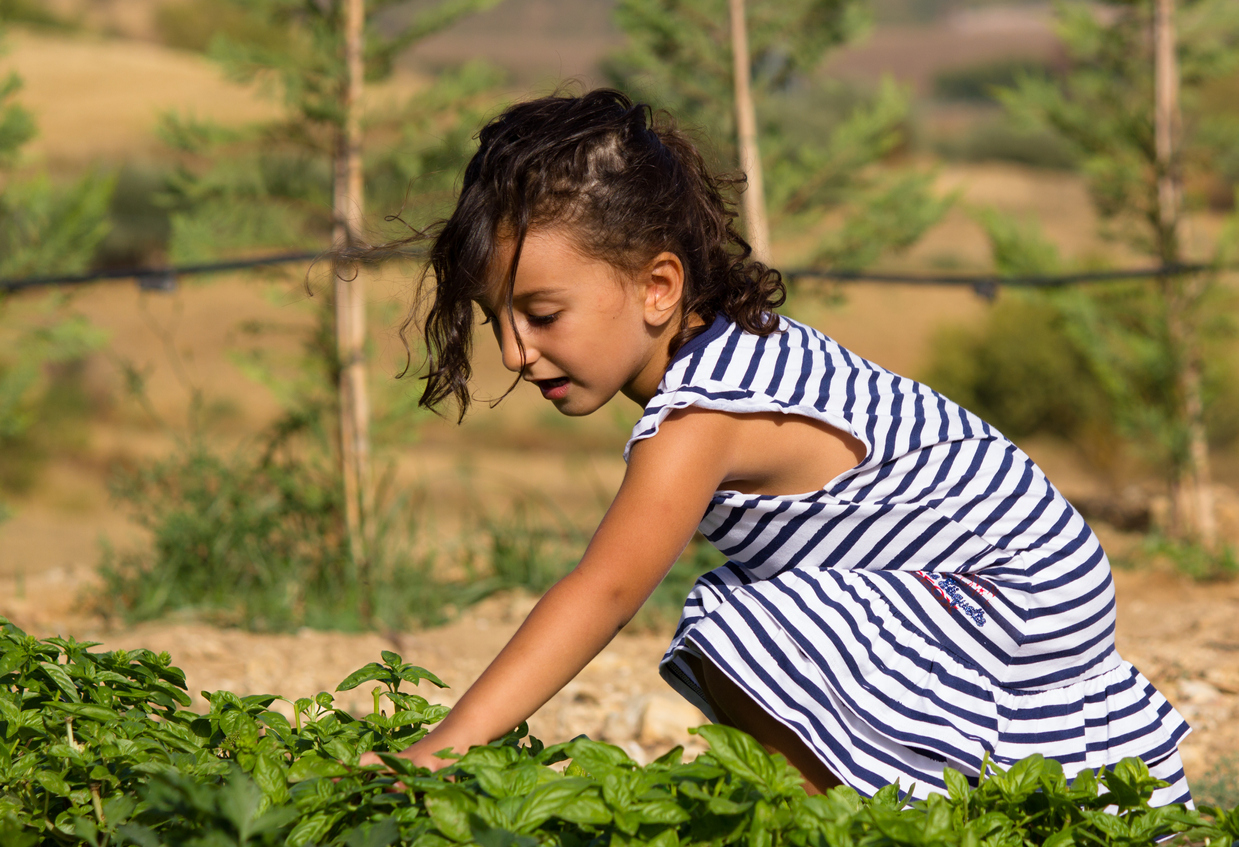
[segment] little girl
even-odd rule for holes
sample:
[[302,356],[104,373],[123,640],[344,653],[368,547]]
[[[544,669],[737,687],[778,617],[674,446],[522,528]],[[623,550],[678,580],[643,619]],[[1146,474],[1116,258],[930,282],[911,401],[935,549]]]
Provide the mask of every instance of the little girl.
[[1035,752],[1060,761],[1068,777],[1137,755],[1169,786],[1155,792],[1153,803],[1191,802],[1177,747],[1189,728],[1162,695],[1114,650],[1115,601],[1108,561],[1091,529],[1025,454],[986,423],[932,390],[860,358],[812,328],[776,314],[785,292],[778,272],[752,260],[721,192],[731,185],[711,175],[694,146],[664,118],[613,90],[554,97],[514,105],[483,128],[453,215],[438,227],[431,252],[433,299],[424,323],[429,365],[422,405],[453,399],[467,410],[475,307],[494,331],[505,365],[566,415],[587,415],[621,392],[644,409],[626,449],[625,480],[577,567],[546,594],[503,650],[440,725],[401,755],[431,769],[446,764],[435,753],[489,742],[529,717],[601,651],[645,601],[698,530],[730,560],[697,581],[660,669],[669,684],[716,721],[740,727],[798,767],[810,792],[844,783],[867,795],[893,781],[921,796],[944,789],[945,766],[976,777],[986,756],[1003,767]]

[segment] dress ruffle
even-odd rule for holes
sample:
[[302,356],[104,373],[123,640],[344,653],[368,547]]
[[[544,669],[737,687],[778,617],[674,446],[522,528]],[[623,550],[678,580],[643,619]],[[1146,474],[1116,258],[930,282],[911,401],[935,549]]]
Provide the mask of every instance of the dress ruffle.
[[845,782],[865,794],[896,781],[916,797],[945,790],[942,769],[948,766],[976,779],[985,757],[1004,767],[1035,752],[1060,761],[1069,780],[1082,770],[1109,767],[1134,755],[1176,784],[1158,793],[1160,802],[1189,802],[1176,745],[1189,730],[1186,723],[1147,679],[1115,653],[1098,674],[1053,688],[1033,691],[1001,687],[950,649],[935,643],[891,611],[871,580],[911,577],[907,574],[857,571],[787,572],[771,579],[746,583],[725,566],[700,579],[690,596],[679,628],[660,668],[670,684],[708,713],[709,709],[684,658],[685,652],[711,661],[773,716],[791,728]]

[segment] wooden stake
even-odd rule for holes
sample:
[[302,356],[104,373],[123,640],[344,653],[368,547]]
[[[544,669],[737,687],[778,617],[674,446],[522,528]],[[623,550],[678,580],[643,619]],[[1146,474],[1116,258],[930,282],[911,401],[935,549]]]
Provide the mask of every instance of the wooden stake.
[[747,186],[742,196],[742,205],[748,237],[755,258],[767,265],[771,264],[769,227],[765,209],[762,169],[756,127],[755,110],[750,87],[750,68],[744,0],[729,0],[730,23],[733,58],[734,96],[740,165],[747,178]]
[[[1178,390],[1181,406],[1181,418],[1187,432],[1188,450],[1184,479],[1176,480],[1174,493],[1175,519],[1180,531],[1195,531],[1204,547],[1214,549],[1217,542],[1217,530],[1202,392],[1203,355],[1200,349],[1194,317],[1204,286],[1203,278],[1197,275],[1185,280],[1181,277],[1164,277],[1162,283],[1170,339],[1176,349]],[[1181,130],[1181,122],[1174,14],[1174,0],[1155,0],[1154,32],[1155,94],[1155,147],[1158,176],[1157,201],[1160,258],[1163,264],[1177,264],[1182,257],[1179,233],[1181,208],[1181,195],[1176,148]]]
[[[365,297],[359,267],[339,260],[334,266],[337,353],[339,362],[340,459],[344,490],[346,526],[351,553],[361,582],[362,606],[360,610],[363,622],[370,623],[367,528],[370,514],[370,485],[369,409],[364,352],[365,328]],[[359,243],[363,219],[363,186],[360,115],[363,75],[364,0],[344,0],[343,44],[346,75],[339,95],[343,119],[337,135],[333,192],[334,240],[337,248]]]
[[1178,189],[1175,171],[1174,150],[1179,121],[1178,108],[1178,89],[1179,85],[1175,52],[1174,11],[1174,0],[1155,0],[1154,40],[1155,64],[1155,143],[1158,168],[1158,222],[1171,241],[1162,251],[1178,253],[1177,246],[1173,241],[1178,221]]

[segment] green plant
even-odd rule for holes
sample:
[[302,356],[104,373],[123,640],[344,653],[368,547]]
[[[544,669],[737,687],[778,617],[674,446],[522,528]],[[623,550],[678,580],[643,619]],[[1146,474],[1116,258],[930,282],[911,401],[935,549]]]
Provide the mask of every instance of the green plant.
[[0,0],[0,22],[9,22],[18,23],[56,30],[67,30],[75,28],[74,23],[65,17],[48,8],[37,0]]
[[1232,578],[1239,573],[1239,560],[1233,547],[1227,544],[1221,544],[1214,550],[1194,541],[1154,534],[1145,539],[1145,556],[1168,559],[1179,572],[1198,581],[1207,581]]
[[1004,161],[1053,170],[1074,170],[1080,164],[1075,152],[1056,135],[1045,130],[1031,129],[1014,124],[1009,119],[987,116],[972,121],[963,133],[956,133],[933,140],[933,148],[938,154],[948,159],[976,162],[987,161]]
[[561,515],[552,515],[558,519],[553,522],[536,513],[549,510],[537,510],[528,498],[517,499],[507,515],[496,515],[491,509],[483,512],[477,523],[477,532],[483,538],[483,560],[480,571],[489,574],[497,590],[518,588],[541,594],[574,566],[587,539]]
[[[1068,785],[1058,764],[1034,755],[1004,770],[989,765],[977,780],[946,770],[947,793],[909,804],[897,785],[885,787],[869,800],[846,787],[808,798],[794,769],[743,733],[720,725],[699,728],[711,750],[685,763],[679,747],[641,768],[618,748],[583,738],[548,748],[519,728],[434,774],[391,755],[419,738],[448,711],[400,688],[405,683],[443,685],[434,675],[390,652],[345,678],[337,692],[373,683],[374,712],[358,718],[339,708],[329,692],[291,702],[292,721],[271,708],[279,696],[207,692],[210,706],[204,715],[186,709],[185,677],[165,655],[143,650],[92,653],[93,644],[62,638],[37,640],[0,618],[0,840],[8,847],[35,845],[288,845],[451,847],[458,844],[504,847],[613,845],[795,847],[937,847],[941,845],[1143,845],[1177,833],[1195,843],[1231,845],[1239,835],[1239,809],[1147,806],[1157,782],[1138,759],[1127,759],[1102,774],[1086,771]],[[391,770],[357,767],[362,752],[376,751]]]
[[26,315],[25,325],[6,338],[0,350],[0,492],[25,492],[33,486],[45,461],[52,455],[78,448],[85,437],[83,430],[84,413],[94,405],[81,383],[86,358],[105,343],[107,335],[71,309],[67,298],[53,294]]
[[99,572],[107,589],[96,597],[102,611],[129,620],[147,620],[180,610],[215,621],[261,630],[286,630],[306,626],[328,629],[353,629],[368,625],[360,611],[368,605],[377,624],[398,628],[411,619],[423,625],[442,621],[443,607],[475,592],[467,584],[447,582],[434,574],[435,555],[415,546],[416,508],[393,497],[378,513],[369,579],[360,579],[343,534],[341,487],[327,460],[282,449],[224,457],[192,443],[170,457],[114,478],[113,493],[133,509],[135,521],[153,534],[151,550],[118,553],[106,547]]
[[158,6],[154,15],[155,27],[162,41],[171,47],[202,52],[207,51],[216,36],[222,34],[235,38],[241,36],[272,47],[280,45],[287,40],[287,34],[273,27],[258,25],[237,5],[226,0],[192,0],[185,2]]
[[1221,755],[1205,775],[1193,783],[1193,793],[1201,802],[1220,807],[1239,807],[1239,754],[1231,752]]
[[922,378],[928,384],[993,425],[1009,437],[1018,438],[1036,433],[1048,433],[1075,440],[1089,429],[1109,429],[1109,410],[1084,356],[1072,345],[1057,304],[1043,297],[1012,292],[1005,293],[978,325],[949,327],[940,331],[934,339],[930,361]]
[[940,99],[978,103],[997,103],[994,89],[1015,85],[1023,78],[1048,79],[1053,77],[1053,69],[1048,63],[1030,58],[1004,58],[973,65],[948,68],[936,74],[933,80],[933,94]]
[[[83,270],[97,245],[107,233],[106,210],[115,177],[102,172],[93,172],[74,183],[65,185],[55,183],[44,173],[20,177],[7,171],[18,161],[21,149],[37,132],[29,111],[9,100],[21,89],[21,81],[15,72],[0,76],[0,199],[0,278],[30,274],[72,273]],[[0,7],[0,41],[4,35],[3,24],[7,16],[28,5],[10,0],[12,8]]]
[[[343,116],[339,100],[345,83],[342,34],[343,2],[311,0],[198,0],[167,6],[159,15],[168,38],[209,46],[208,53],[236,81],[254,85],[283,103],[281,117],[240,127],[227,127],[172,115],[166,116],[160,134],[178,162],[165,194],[170,222],[168,252],[175,261],[207,261],[227,251],[322,246],[331,239],[333,160]],[[403,224],[423,221],[453,190],[453,181],[464,163],[479,117],[491,107],[499,77],[494,70],[477,63],[440,73],[432,85],[399,103],[387,99],[368,106],[364,127],[365,191],[370,206],[399,217],[390,227],[375,223],[358,237],[378,240],[408,233]],[[411,14],[393,14],[393,0],[372,0],[366,5],[365,70],[367,80],[380,81],[390,76],[395,56],[411,44],[496,0],[453,0],[420,6]]]
[[96,267],[138,267],[155,265],[166,256],[171,227],[165,196],[172,174],[168,169],[146,163],[128,162],[119,169],[113,194],[107,210],[110,231],[98,245],[91,264]]

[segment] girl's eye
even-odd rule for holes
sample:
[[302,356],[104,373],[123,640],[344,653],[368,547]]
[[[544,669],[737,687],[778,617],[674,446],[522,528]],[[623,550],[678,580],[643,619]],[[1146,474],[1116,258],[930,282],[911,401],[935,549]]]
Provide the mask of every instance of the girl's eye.
[[531,325],[538,326],[546,326],[552,324],[558,317],[558,312],[546,315],[527,315],[527,319]]

